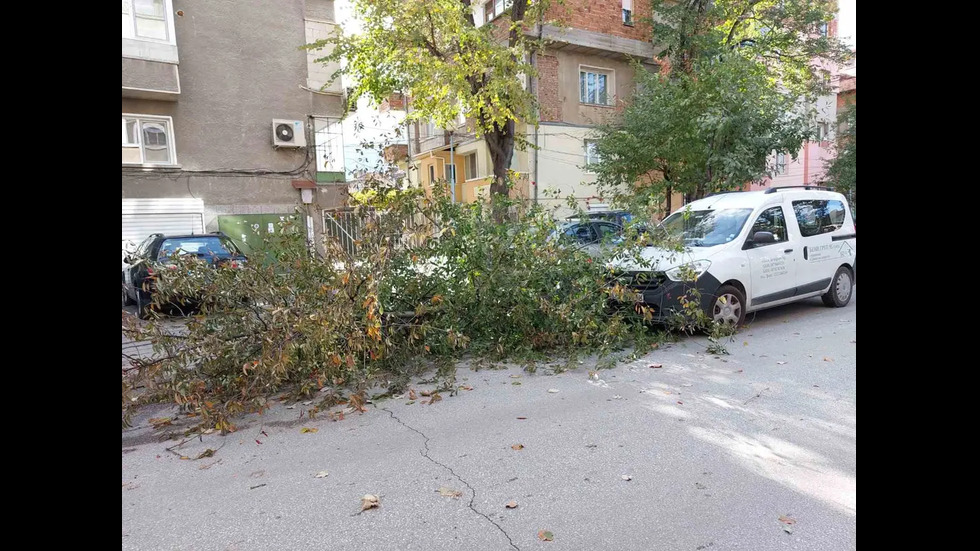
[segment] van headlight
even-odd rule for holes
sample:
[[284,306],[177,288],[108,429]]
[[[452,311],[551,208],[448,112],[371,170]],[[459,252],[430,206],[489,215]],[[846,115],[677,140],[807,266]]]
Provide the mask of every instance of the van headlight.
[[698,260],[669,269],[665,271],[665,275],[672,281],[695,281],[709,269],[711,262],[708,260]]

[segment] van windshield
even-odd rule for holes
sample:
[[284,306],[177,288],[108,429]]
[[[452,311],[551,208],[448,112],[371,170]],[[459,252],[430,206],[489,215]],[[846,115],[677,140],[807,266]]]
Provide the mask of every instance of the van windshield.
[[673,238],[683,239],[684,245],[698,247],[711,247],[730,242],[738,236],[753,209],[729,209],[694,211],[678,211],[666,218],[660,226]]

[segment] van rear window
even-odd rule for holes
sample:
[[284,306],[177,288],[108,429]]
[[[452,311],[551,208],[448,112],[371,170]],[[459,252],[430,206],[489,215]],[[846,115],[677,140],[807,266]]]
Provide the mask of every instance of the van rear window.
[[835,200],[801,200],[791,202],[803,237],[807,237],[839,230],[843,224],[845,217],[845,210],[842,202]]

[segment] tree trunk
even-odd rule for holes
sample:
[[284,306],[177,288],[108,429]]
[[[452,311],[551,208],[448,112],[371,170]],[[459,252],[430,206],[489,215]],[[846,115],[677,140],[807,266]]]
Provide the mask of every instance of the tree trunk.
[[493,130],[485,135],[492,164],[493,172],[493,179],[490,190],[492,194],[507,195],[509,191],[507,184],[507,173],[512,160],[514,148],[514,133],[515,125],[514,121],[509,121],[502,127],[494,125]]

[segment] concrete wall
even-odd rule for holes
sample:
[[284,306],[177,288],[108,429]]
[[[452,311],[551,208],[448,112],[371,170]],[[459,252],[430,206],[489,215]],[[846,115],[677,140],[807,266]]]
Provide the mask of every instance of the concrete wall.
[[[250,2],[245,6],[235,0],[210,0],[206,2],[174,0],[174,10],[183,10],[184,16],[175,18],[175,34],[180,53],[180,92],[176,102],[122,97],[122,113],[173,116],[173,137],[178,168],[146,170],[122,168],[122,198],[198,197],[205,201],[208,229],[216,229],[217,214],[286,213],[301,205],[300,192],[291,186],[291,179],[315,179],[315,163],[302,173],[290,174],[313,156],[312,115],[339,117],[343,111],[339,83],[334,94],[317,94],[301,88],[322,75],[310,75],[307,52],[298,48],[307,43],[308,24],[304,17],[317,16],[320,27],[333,25],[333,2],[329,0],[266,0]],[[272,119],[302,120],[308,125],[307,142],[312,152],[301,149],[274,149],[272,139]],[[321,186],[314,197],[320,209],[344,205],[344,186]],[[257,170],[280,172],[261,176],[246,173]],[[197,174],[193,171],[221,171],[219,175]]]

